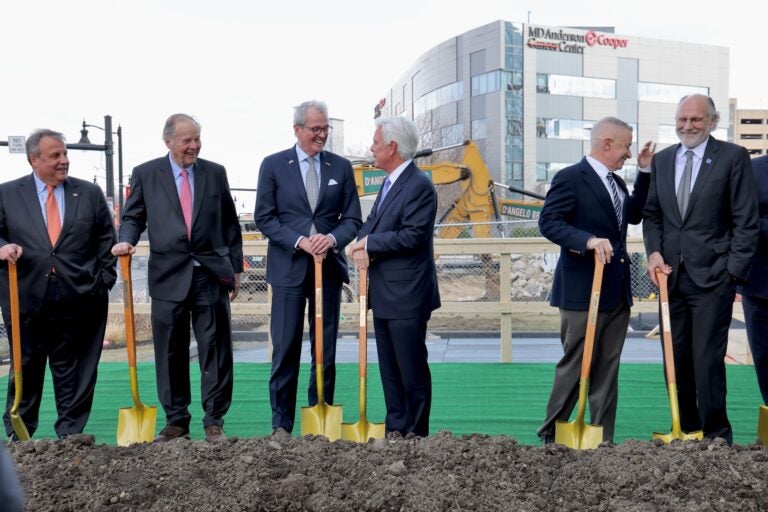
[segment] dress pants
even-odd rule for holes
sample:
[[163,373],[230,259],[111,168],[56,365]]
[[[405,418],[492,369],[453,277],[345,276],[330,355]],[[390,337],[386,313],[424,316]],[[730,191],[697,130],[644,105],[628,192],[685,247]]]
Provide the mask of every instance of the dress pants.
[[682,430],[686,432],[702,430],[706,438],[720,437],[732,444],[732,430],[726,412],[726,391],[725,358],[736,287],[729,279],[714,287],[703,289],[695,284],[681,263],[678,269],[679,274],[670,291],[670,316],[681,425]]
[[377,351],[386,409],[385,429],[387,433],[398,432],[403,436],[412,433],[423,438],[429,435],[429,419],[431,407],[432,391],[431,374],[428,363],[428,353],[425,340],[428,320],[419,318],[409,319],[378,319],[374,308],[374,323]]
[[[106,290],[94,296],[64,297],[55,274],[51,274],[45,298],[41,308],[36,313],[20,315],[23,384],[20,414],[31,436],[37,430],[39,410],[42,398],[46,364],[50,366],[58,417],[54,425],[55,433],[60,437],[71,434],[82,433],[90,415],[97,376],[98,364],[102,350],[107,317],[108,298]],[[9,377],[7,404],[4,419],[6,433],[10,436],[13,430],[9,412],[13,404],[15,393],[14,376],[11,370]],[[3,315],[10,337],[12,321],[10,312],[3,309]]]
[[[291,433],[294,425],[305,311],[309,302],[308,316],[311,362],[311,367],[308,388],[308,404],[313,407],[318,402],[315,351],[315,302],[314,269],[311,269],[302,285],[295,287],[272,286],[272,301],[270,330],[273,344],[272,365],[269,386],[273,428],[282,428]],[[335,356],[339,322],[341,295],[341,283],[337,281],[323,283],[323,387],[325,404],[333,404],[335,387]]]
[[203,426],[223,425],[223,418],[231,405],[233,381],[233,363],[230,308],[228,291],[219,280],[203,267],[197,265],[194,269],[192,282],[186,298],[180,302],[153,299],[151,304],[158,396],[165,413],[167,423],[188,428],[191,418],[189,407],[191,402],[190,381],[190,317],[197,344],[199,364],[201,372],[201,389],[202,407],[204,411]]
[[[588,388],[589,414],[589,424],[603,426],[603,441],[613,441],[618,394],[618,375],[620,358],[626,336],[630,313],[630,307],[623,303],[611,311],[598,313],[594,348]],[[555,377],[546,410],[546,420],[537,432],[540,437],[554,437],[556,421],[568,421],[578,400],[579,385],[588,317],[588,312],[560,309],[561,319],[561,337],[564,353],[555,369]]]
[[742,296],[742,304],[745,316],[746,329],[759,387],[764,404],[768,404],[768,299],[764,298],[749,296]]

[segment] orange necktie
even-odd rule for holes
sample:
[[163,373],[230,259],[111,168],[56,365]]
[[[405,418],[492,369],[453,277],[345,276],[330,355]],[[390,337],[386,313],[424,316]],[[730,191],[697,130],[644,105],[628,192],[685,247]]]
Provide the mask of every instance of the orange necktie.
[[48,191],[48,195],[46,201],[47,227],[49,236],[52,246],[55,245],[59,237],[61,230],[61,219],[57,202],[53,192],[55,186],[47,185]]

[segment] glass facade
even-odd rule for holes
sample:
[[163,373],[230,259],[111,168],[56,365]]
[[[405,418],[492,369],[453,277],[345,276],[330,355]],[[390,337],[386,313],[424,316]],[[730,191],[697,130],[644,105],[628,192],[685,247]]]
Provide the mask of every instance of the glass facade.
[[439,88],[428,93],[422,96],[414,102],[414,116],[418,116],[428,111],[449,103],[458,101],[463,99],[463,81],[458,81]]
[[616,99],[616,84],[615,80],[583,77],[579,76],[548,74],[538,73],[536,81],[537,93],[547,94],[597,98]]
[[698,94],[709,95],[709,88],[705,87],[663,84],[644,82],[638,82],[638,101],[656,102],[677,104],[683,96],[694,94]]
[[[595,121],[584,120],[537,118],[537,138],[545,138],[575,140],[589,140],[591,135],[591,130]],[[633,130],[632,137],[633,142],[637,142],[637,127],[634,123],[629,123]]]
[[[519,187],[523,187],[523,163],[524,159],[523,142],[523,90],[522,86],[523,54],[523,27],[521,23],[505,22],[505,51],[504,62],[505,69],[501,74],[501,82],[505,90],[504,95],[506,126],[504,159],[504,178],[506,184],[515,185]],[[510,194],[508,191],[504,193],[508,198]]]
[[484,118],[482,119],[474,120],[471,124],[471,138],[474,140],[486,139],[486,119]]

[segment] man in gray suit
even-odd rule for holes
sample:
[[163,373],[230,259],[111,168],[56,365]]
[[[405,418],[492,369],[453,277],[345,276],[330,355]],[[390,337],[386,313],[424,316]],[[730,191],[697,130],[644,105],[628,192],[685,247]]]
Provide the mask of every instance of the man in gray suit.
[[758,208],[749,155],[743,147],[717,140],[710,135],[720,119],[712,98],[699,94],[682,97],[676,111],[676,131],[681,143],[657,153],[652,162],[652,176],[648,200],[644,213],[644,240],[648,258],[647,268],[650,279],[657,285],[656,268],[670,276],[670,314],[682,430],[687,432],[702,430],[706,438],[720,437],[732,443],[732,431],[726,410],[725,356],[736,285],[745,282],[758,239]]

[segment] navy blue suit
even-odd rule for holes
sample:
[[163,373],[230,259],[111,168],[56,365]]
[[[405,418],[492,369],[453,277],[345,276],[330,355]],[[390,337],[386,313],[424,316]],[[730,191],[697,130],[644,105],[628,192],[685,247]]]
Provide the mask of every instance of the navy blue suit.
[[560,308],[563,321],[562,341],[564,353],[556,368],[555,377],[547,407],[547,418],[538,433],[541,437],[552,438],[556,421],[567,421],[577,400],[584,340],[594,272],[594,253],[587,250],[587,241],[593,237],[608,239],[613,247],[611,262],[605,265],[600,297],[598,321],[589,390],[590,419],[593,424],[603,425],[603,439],[612,442],[618,393],[618,369],[632,303],[630,261],[626,249],[627,225],[641,222],[651,174],[639,172],[636,179],[633,194],[629,195],[624,181],[614,173],[614,180],[624,195],[622,221],[619,226],[611,196],[601,178],[585,158],[578,163],[562,170],[555,175],[540,216],[539,227],[545,237],[562,248],[553,280],[551,305]]
[[272,426],[292,431],[294,421],[305,304],[309,301],[309,326],[312,360],[308,395],[309,405],[316,405],[317,399],[314,354],[314,265],[313,256],[295,247],[301,236],[309,237],[312,223],[320,234],[333,235],[337,246],[329,251],[323,263],[323,344],[324,396],[326,403],[333,404],[335,381],[335,351],[338,328],[342,282],[350,282],[344,249],[355,237],[362,222],[360,206],[350,161],[327,151],[319,153],[320,181],[319,194],[314,212],[310,208],[295,147],[264,158],[260,169],[254,218],[257,228],[269,239],[266,277],[273,290],[270,330],[273,344],[272,369],[270,380],[270,397],[272,409]]
[[753,258],[747,284],[740,289],[745,316],[747,333],[753,358],[759,386],[764,403],[768,404],[768,155],[752,159],[752,166],[758,198],[760,219],[760,231],[756,254]]
[[361,229],[358,238],[367,237],[366,248],[370,259],[369,274],[369,305],[373,313],[378,356],[387,412],[385,425],[387,432],[398,432],[404,436],[410,433],[420,436],[429,435],[429,416],[431,405],[431,381],[426,344],[426,327],[432,311],[441,306],[434,261],[433,234],[437,203],[436,191],[429,178],[411,163],[396,180],[382,202],[379,196],[370,215]]

